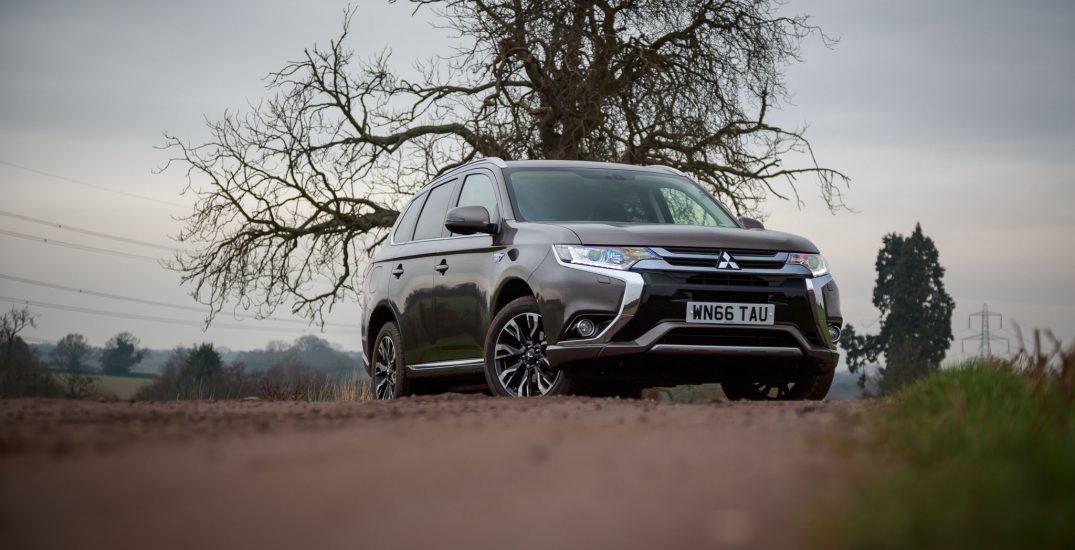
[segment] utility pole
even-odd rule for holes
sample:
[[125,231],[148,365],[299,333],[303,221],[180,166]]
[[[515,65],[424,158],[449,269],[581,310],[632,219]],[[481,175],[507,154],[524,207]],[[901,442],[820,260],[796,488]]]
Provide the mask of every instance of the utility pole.
[[994,312],[990,312],[987,304],[983,304],[981,311],[973,313],[968,316],[968,329],[971,329],[973,321],[975,317],[979,317],[980,331],[978,334],[962,338],[961,345],[961,350],[965,352],[965,345],[967,341],[978,341],[978,354],[980,358],[984,359],[992,356],[991,345],[991,341],[1002,341],[1006,343],[1009,354],[1011,352],[1010,341],[1007,337],[993,335],[991,323],[992,318],[997,318],[999,324],[998,329],[1003,330],[1003,317],[1000,313]]

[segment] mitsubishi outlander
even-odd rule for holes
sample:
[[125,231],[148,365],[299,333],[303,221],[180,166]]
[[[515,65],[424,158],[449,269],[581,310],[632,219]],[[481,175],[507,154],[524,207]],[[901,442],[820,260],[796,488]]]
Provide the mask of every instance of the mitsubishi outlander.
[[637,395],[646,387],[719,382],[730,399],[824,399],[832,382],[842,324],[837,286],[816,246],[803,237],[764,229],[760,221],[736,216],[685,175],[674,168],[575,161],[510,161],[487,157],[447,172],[426,185],[411,199],[366,270],[362,293],[362,349],[377,399],[388,399],[451,384],[482,381],[495,396],[536,396],[578,392],[595,395]]

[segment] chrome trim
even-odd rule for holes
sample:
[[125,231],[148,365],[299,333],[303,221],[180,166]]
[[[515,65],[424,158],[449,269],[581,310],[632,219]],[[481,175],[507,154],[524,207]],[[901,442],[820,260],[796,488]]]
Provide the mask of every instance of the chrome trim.
[[[743,253],[735,254],[728,252],[731,257],[737,262],[769,262],[780,267],[771,268],[718,269],[717,266],[721,258],[719,254],[687,253],[672,252],[665,248],[659,247],[648,247],[662,258],[642,260],[636,264],[639,268],[646,269],[686,272],[690,271],[697,272],[730,273],[791,276],[809,276],[811,271],[798,264],[787,264],[791,252],[777,252],[759,251],[755,254]],[[711,267],[695,266],[678,266],[668,263],[664,258],[700,260],[710,260],[715,264]]]
[[557,263],[566,268],[584,271],[617,279],[625,283],[625,287],[619,310],[616,315],[606,328],[592,338],[559,341],[556,345],[567,346],[607,342],[613,334],[625,325],[635,313],[640,305],[642,292],[644,288],[644,280],[641,274],[634,272],[568,263],[562,260],[552,245],[552,254]]
[[[476,233],[469,235],[454,235],[446,237],[439,237],[408,241],[401,243],[397,243],[392,240],[390,244],[394,246],[399,246],[408,244],[429,242],[453,239],[462,239],[478,237],[492,238],[492,235],[485,233]],[[395,260],[389,260],[379,260],[379,262],[390,262]]]
[[831,275],[827,274],[816,278],[808,278],[804,279],[808,297],[812,299],[816,307],[811,308],[816,327],[822,340],[829,349],[835,347],[829,336],[828,329],[827,316],[824,303],[824,298],[821,289],[833,279]]
[[711,256],[714,258],[713,267],[691,266],[675,266],[662,259],[646,259],[638,261],[633,267],[638,269],[668,271],[706,273],[758,275],[777,276],[790,276],[809,277],[811,272],[799,264],[783,264],[780,269],[760,269],[746,268],[735,270],[717,268],[716,256]]
[[703,325],[681,321],[664,321],[658,323],[634,340],[605,344],[586,341],[577,341],[578,346],[549,345],[547,349],[555,352],[585,346],[604,349],[602,356],[618,355],[618,350],[626,350],[632,353],[649,348],[673,330],[684,328],[688,329],[711,328],[716,332],[744,330],[780,332],[786,333],[796,340],[800,349],[808,351],[833,351],[830,349],[818,348],[809,342],[799,327],[793,324],[757,325]]
[[[766,261],[786,263],[791,252],[785,252],[757,251],[760,253],[754,254],[748,254],[744,253],[736,254],[729,252],[735,260],[762,261]],[[664,257],[691,259],[701,259],[705,260],[712,259],[715,261],[719,259],[719,254],[685,253],[680,253],[672,252],[665,248],[657,247],[647,247]],[[724,249],[720,252],[727,252]]]
[[405,366],[408,374],[422,375],[423,374],[440,374],[446,371],[473,372],[477,372],[484,369],[484,359],[464,359],[458,360],[441,361],[421,363]]
[[803,353],[799,348],[791,347],[726,346],[663,344],[657,344],[650,349],[648,353],[659,354],[696,355],[717,355],[730,356],[796,358],[802,357]]

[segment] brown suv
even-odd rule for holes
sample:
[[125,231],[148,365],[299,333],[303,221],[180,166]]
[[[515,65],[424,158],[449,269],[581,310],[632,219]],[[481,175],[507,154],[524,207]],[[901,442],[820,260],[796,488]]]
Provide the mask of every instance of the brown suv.
[[732,399],[823,399],[831,385],[842,321],[837,287],[815,245],[800,236],[766,230],[755,220],[737,217],[679,171],[671,168],[570,161],[506,161],[488,157],[439,176],[413,197],[368,268],[363,291],[363,354],[380,400],[438,386],[483,380],[495,395],[516,396],[559,394],[574,391],[605,395],[632,395],[645,387],[718,382]]

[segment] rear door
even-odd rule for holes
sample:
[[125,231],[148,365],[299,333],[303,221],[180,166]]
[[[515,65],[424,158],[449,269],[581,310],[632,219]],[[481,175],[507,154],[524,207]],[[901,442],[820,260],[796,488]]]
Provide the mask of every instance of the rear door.
[[[408,219],[401,220],[399,228],[403,233],[393,235],[393,259],[384,262],[389,275],[389,290],[393,304],[399,316],[401,334],[403,342],[405,362],[409,365],[437,360],[434,350],[436,331],[434,311],[435,263],[437,251],[445,232],[444,219],[449,204],[455,195],[457,180],[452,180],[425,191],[421,197],[422,203],[410,231],[405,230]],[[409,208],[405,215],[411,215]]]
[[[438,256],[434,307],[436,319],[436,354],[443,361],[482,360],[485,334],[491,321],[492,276],[499,253],[505,248],[494,235],[480,233],[471,235],[450,235],[441,244]],[[498,200],[497,185],[492,172],[484,169],[478,169],[464,175],[451,206],[484,206],[489,213],[491,222],[499,224],[502,210]]]

